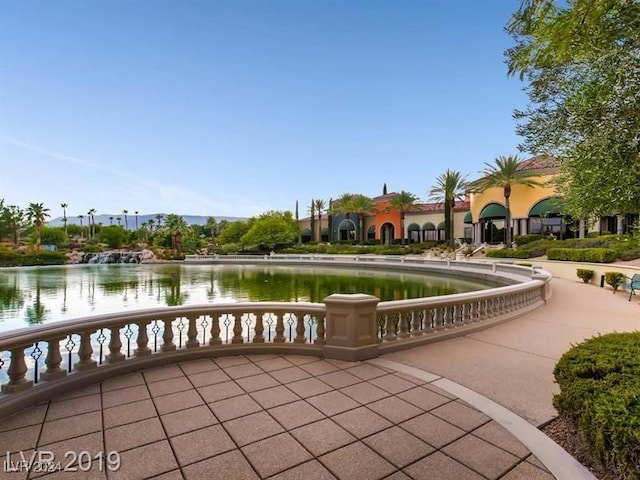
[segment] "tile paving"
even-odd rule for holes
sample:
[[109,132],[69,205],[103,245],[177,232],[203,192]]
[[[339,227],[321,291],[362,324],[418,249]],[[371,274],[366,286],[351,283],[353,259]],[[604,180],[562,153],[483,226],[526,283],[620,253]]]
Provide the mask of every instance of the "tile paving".
[[[121,468],[113,473],[95,461],[89,471],[59,472],[43,475],[43,479],[188,479],[337,479],[341,480],[410,479],[463,479],[549,480],[554,478],[528,449],[495,421],[429,382],[369,363],[353,363],[300,356],[250,355],[200,360],[137,372],[71,392],[0,421],[0,451],[8,451],[12,460],[39,450],[52,450],[61,458],[68,450],[98,452],[114,450],[120,453]],[[0,471],[0,480],[40,478],[42,474]]]

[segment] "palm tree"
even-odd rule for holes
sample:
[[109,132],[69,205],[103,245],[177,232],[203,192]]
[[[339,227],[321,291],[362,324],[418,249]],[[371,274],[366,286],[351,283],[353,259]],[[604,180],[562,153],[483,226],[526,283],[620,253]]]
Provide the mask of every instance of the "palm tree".
[[364,216],[375,211],[376,205],[374,200],[361,194],[357,194],[352,196],[349,202],[344,208],[346,208],[347,212],[351,212],[356,214],[358,219],[359,239],[360,245],[364,244],[364,230],[363,226],[364,222]]
[[209,229],[209,231],[211,239],[211,243],[214,244],[216,232],[217,224],[215,217],[211,216],[210,216],[206,218],[205,228]]
[[119,227],[120,225],[121,227],[121,223],[122,217],[117,217],[116,219]]
[[530,177],[538,175],[533,171],[519,171],[518,167],[520,163],[520,159],[515,155],[501,156],[495,159],[495,164],[485,162],[485,169],[481,172],[484,176],[473,183],[472,190],[475,193],[480,193],[485,191],[490,188],[502,188],[505,201],[505,245],[508,249],[511,245],[511,224],[510,199],[513,185],[523,185],[531,188],[543,185]]
[[153,232],[153,228],[154,224],[155,223],[153,219],[149,219],[147,223],[148,223],[149,228],[150,232]]
[[110,223],[110,225],[113,225],[113,221],[114,217],[112,216],[109,217]]
[[174,249],[179,253],[183,252],[182,251],[182,234],[189,228],[186,222],[183,217],[176,214],[169,214],[166,220],[165,227],[170,234],[172,247]]
[[68,206],[68,204],[66,203],[61,203],[61,207],[63,208],[63,219],[65,234],[67,234],[67,218],[66,209]]
[[157,225],[156,229],[160,228],[162,223],[161,223],[164,218],[164,215],[162,214],[157,214],[155,217],[157,221]]
[[401,221],[402,243],[404,246],[405,242],[405,213],[415,209],[418,198],[413,194],[402,190],[395,196],[390,200],[389,204],[391,208],[400,212]]
[[125,225],[125,230],[128,230],[128,222],[127,218],[128,210],[124,209],[123,210]]
[[95,219],[94,214],[96,213],[96,209],[92,208],[87,212],[89,220],[89,235],[92,239],[95,235]]
[[138,217],[139,211],[135,210],[137,211],[134,211],[135,217],[135,228],[137,231],[138,227]]
[[24,222],[25,212],[19,207],[15,205],[8,205],[3,212],[3,216],[8,226],[8,228],[12,235],[14,242],[15,246],[18,246],[20,241],[20,233],[24,226]]
[[30,203],[27,209],[26,214],[27,218],[29,222],[34,224],[35,230],[36,249],[40,251],[41,236],[41,232],[42,226],[49,215],[49,209],[44,207],[43,203]]
[[321,199],[317,199],[313,201],[314,206],[317,216],[319,227],[318,225],[319,237],[319,241],[322,241],[322,215],[326,209],[326,202]]
[[445,173],[438,176],[435,184],[428,193],[431,200],[443,205],[445,216],[445,239],[449,244],[452,249],[454,245],[453,220],[453,213],[456,200],[464,200],[464,192],[467,185],[466,176],[464,176],[458,171],[446,169]]
[[83,223],[84,215],[78,215],[77,217],[80,221],[80,229],[81,227],[80,233],[80,237],[82,240],[83,236]]

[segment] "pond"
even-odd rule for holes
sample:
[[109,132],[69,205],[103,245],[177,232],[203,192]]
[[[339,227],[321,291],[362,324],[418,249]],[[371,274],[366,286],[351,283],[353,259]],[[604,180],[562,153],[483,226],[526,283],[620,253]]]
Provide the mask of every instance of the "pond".
[[81,265],[53,267],[0,268],[0,332],[37,324],[93,315],[164,306],[250,301],[319,302],[332,293],[365,293],[377,296],[383,301],[442,295],[486,289],[500,284],[472,279],[421,273],[404,273],[375,270],[359,270],[322,267],[253,266],[160,264],[126,265]]

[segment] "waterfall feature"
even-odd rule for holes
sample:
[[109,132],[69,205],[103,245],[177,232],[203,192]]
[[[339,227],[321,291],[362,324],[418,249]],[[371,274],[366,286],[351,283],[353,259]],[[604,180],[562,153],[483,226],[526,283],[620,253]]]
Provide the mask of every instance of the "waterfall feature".
[[112,264],[135,263],[140,263],[140,252],[102,252],[100,253],[86,253],[83,258],[81,263],[96,264]]

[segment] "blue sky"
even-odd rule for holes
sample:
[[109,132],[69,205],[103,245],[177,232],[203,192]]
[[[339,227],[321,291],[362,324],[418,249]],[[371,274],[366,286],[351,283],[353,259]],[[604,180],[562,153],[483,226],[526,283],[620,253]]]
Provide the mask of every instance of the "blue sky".
[[61,202],[69,203],[68,215],[84,214],[93,207],[101,214],[123,212],[250,216],[272,209],[291,209],[299,199],[301,217],[312,198],[334,198],[345,192],[376,196],[386,181],[389,191],[408,190],[424,200],[436,177],[449,167],[476,177],[483,164],[498,156],[518,153],[512,111],[527,104],[520,80],[506,76],[503,52],[513,43],[503,28],[521,2],[514,0],[478,0],[440,1],[272,0],[142,1],[136,0],[58,1],[0,0],[0,199],[25,207],[31,202],[43,202],[54,217],[62,214]]

